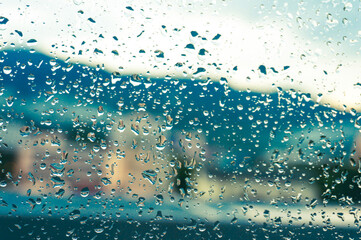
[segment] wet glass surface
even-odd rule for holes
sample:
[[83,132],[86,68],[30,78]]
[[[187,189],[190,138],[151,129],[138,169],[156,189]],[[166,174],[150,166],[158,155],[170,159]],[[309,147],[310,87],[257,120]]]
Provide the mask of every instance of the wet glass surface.
[[95,3],[75,0],[49,4],[41,2],[4,1],[0,5],[0,107],[0,232],[8,239],[219,239],[297,239],[358,238],[361,200],[360,130],[361,126],[360,42],[360,2],[307,1],[291,2],[216,1],[212,2],[193,1],[121,3],[114,1]]

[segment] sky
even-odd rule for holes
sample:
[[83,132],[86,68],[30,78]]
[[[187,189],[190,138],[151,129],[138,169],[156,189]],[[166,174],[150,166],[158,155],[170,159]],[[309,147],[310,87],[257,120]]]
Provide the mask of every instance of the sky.
[[[88,1],[80,0],[54,1],[46,0],[29,2],[20,0],[5,0],[0,3],[0,50],[19,49],[33,49],[38,52],[73,63],[79,63],[102,68],[116,75],[139,74],[143,76],[166,78],[179,78],[218,81],[225,78],[232,88],[260,92],[274,92],[278,89],[286,90],[290,89],[311,94],[313,100],[340,110],[351,110],[361,111],[360,46],[361,35],[360,20],[360,2],[354,1],[252,1],[248,0],[240,1],[191,1],[187,0],[179,1]],[[260,71],[260,65],[267,71]],[[114,76],[113,83],[118,80]]]

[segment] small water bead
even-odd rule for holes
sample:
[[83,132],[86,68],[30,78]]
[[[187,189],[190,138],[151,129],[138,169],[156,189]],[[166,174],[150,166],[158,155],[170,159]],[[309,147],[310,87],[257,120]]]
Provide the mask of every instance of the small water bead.
[[4,66],[3,68],[3,72],[5,75],[9,75],[12,71],[12,68],[9,66]]
[[47,169],[46,168],[46,163],[41,163],[40,165],[40,169],[43,170]]

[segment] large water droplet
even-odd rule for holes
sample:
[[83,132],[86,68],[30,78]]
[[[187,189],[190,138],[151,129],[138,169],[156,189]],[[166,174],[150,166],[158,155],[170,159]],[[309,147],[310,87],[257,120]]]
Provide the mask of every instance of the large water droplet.
[[82,197],[86,197],[89,196],[89,189],[90,188],[86,187],[82,189],[80,193],[80,194]]
[[8,107],[11,107],[13,105],[14,101],[14,97],[12,96],[11,96],[7,98],[6,101]]
[[80,217],[80,211],[77,209],[73,210],[73,211],[69,213],[69,217],[71,221],[72,220],[76,219]]
[[57,163],[53,163],[52,165],[51,163],[51,168],[54,170],[59,171],[63,170],[64,166],[61,164]]
[[37,40],[33,39],[31,39],[27,41],[27,45],[30,47],[31,46],[35,46],[37,44]]
[[64,195],[65,191],[64,189],[59,189],[59,191],[55,193],[55,196],[58,198],[60,198]]
[[98,116],[100,116],[104,114],[104,110],[102,106],[99,106],[98,109],[97,114],[98,112]]
[[144,172],[142,174],[143,178],[147,179],[150,183],[154,185],[156,183],[157,177],[157,173],[153,170],[149,169],[149,170],[142,171]]
[[135,74],[130,78],[130,83],[134,86],[139,86],[142,82],[142,81],[139,75]]
[[4,180],[3,179],[0,183],[0,187],[6,187],[7,186],[7,182]]
[[102,233],[104,230],[104,228],[96,228],[94,229],[95,233],[101,234],[99,233]]
[[113,72],[111,76],[111,82],[114,83],[115,83],[121,80],[122,78],[120,73],[118,72]]
[[25,137],[29,136],[30,132],[30,127],[29,126],[25,126],[21,128],[20,128],[19,132],[20,130],[20,135],[24,137]]
[[139,126],[135,124],[132,124],[131,126],[131,130],[135,135],[139,135]]
[[120,120],[118,124],[118,128],[116,129],[120,132],[123,132],[125,130],[125,126],[123,120]]
[[167,130],[171,130],[173,126],[173,118],[169,115],[167,115],[166,118],[166,128]]
[[6,28],[6,24],[8,23],[9,19],[5,18],[7,17],[0,16],[0,30],[5,30]]
[[101,182],[106,186],[111,184],[112,183],[109,178],[104,177],[104,178],[101,179]]
[[9,75],[12,71],[12,68],[9,66],[4,66],[3,68],[3,72],[5,75]]
[[57,177],[52,177],[51,180],[53,184],[53,188],[60,188],[64,186],[65,185],[65,181],[60,178],[61,177],[55,176]]
[[166,144],[166,137],[162,135],[158,138],[158,143],[156,144],[156,148],[159,150],[163,150],[165,148]]
[[87,137],[91,142],[95,142],[96,139],[95,134],[96,133],[90,132],[89,132],[87,136]]

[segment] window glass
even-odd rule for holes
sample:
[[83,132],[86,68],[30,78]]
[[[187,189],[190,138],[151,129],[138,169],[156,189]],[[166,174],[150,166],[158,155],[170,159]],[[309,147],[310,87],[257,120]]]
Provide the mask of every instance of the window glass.
[[225,0],[221,1],[89,1],[77,0],[55,1],[38,1],[4,0],[0,4],[0,230],[6,239],[207,239],[292,239],[317,238],[358,239],[361,204],[361,129],[360,14],[360,1],[284,1]]

